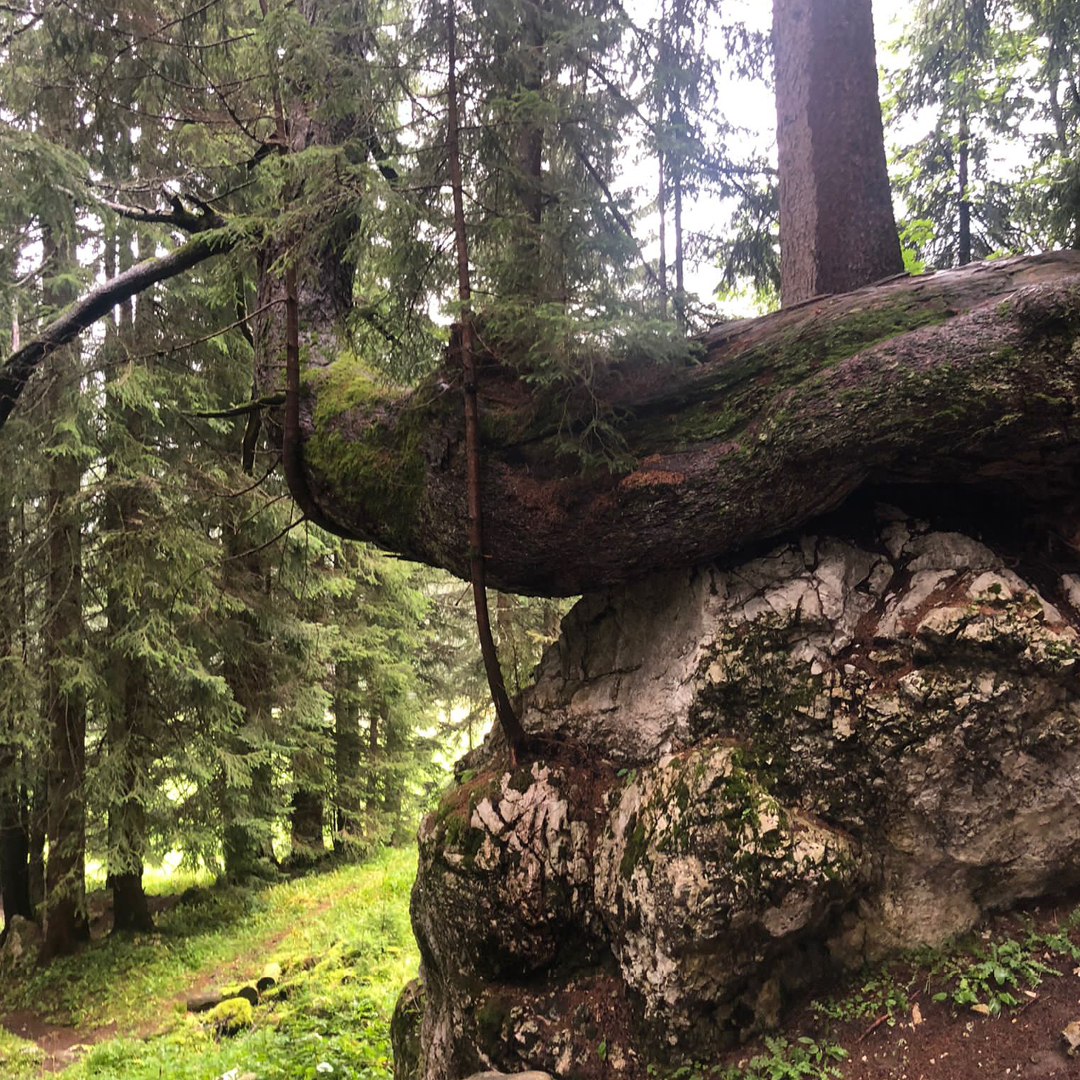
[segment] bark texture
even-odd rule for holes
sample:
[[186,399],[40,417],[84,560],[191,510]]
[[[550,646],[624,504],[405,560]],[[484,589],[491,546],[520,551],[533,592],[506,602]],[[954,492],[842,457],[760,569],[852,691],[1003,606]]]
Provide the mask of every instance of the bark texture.
[[[83,652],[82,544],[80,499],[83,463],[67,437],[63,426],[72,419],[71,385],[79,376],[79,352],[72,347],[57,357],[57,371],[44,392],[46,413],[53,426],[46,507],[49,530],[47,543],[46,616],[42,621],[42,648],[44,663],[43,712],[49,735],[46,782],[48,855],[45,872],[42,961],[71,953],[90,936],[85,897],[85,855],[86,827],[84,793],[86,758],[86,690],[79,673]],[[44,248],[60,270],[68,270],[73,265],[70,239],[47,232]],[[63,286],[44,290],[43,299],[59,308],[69,298]]]
[[[602,403],[620,414],[631,465],[582,473],[578,458],[565,452],[565,421],[581,403],[555,394],[539,398],[524,381],[488,360],[480,382],[487,577],[502,590],[551,595],[572,595],[733,553],[789,530],[838,505],[868,482],[953,483],[1016,500],[1030,512],[1048,514],[1066,535],[1074,528],[1080,425],[1076,412],[1080,372],[1080,253],[1062,253],[976,264],[961,270],[909,278],[816,301],[758,319],[723,324],[701,337],[698,360],[667,368],[643,359],[607,367],[594,387]],[[455,370],[440,371],[412,393],[400,395],[378,382],[347,354],[333,359],[325,347],[312,351],[301,412],[302,456],[308,491],[338,531],[468,577],[466,454]]]
[[[17,768],[19,756],[18,746],[15,740],[16,720],[5,712],[13,703],[0,697],[0,893],[5,928],[0,934],[1,943],[14,917],[32,918],[33,913],[30,901],[28,868],[29,840],[26,825],[26,799]],[[8,670],[15,672],[17,660],[16,653],[17,627],[15,619],[18,608],[13,604],[0,608],[0,685],[4,685]],[[12,514],[9,500],[0,494],[0,566],[10,568],[13,564]]]
[[821,294],[849,291],[904,270],[892,207],[880,112],[871,0],[775,0],[773,8],[780,189],[781,295],[784,306]]

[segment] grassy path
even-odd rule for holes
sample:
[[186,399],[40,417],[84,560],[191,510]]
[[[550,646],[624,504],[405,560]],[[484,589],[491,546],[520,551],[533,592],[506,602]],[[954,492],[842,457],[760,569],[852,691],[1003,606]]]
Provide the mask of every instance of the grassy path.
[[[388,1021],[398,989],[415,973],[418,959],[408,922],[408,896],[415,870],[415,850],[387,851],[370,862],[274,886],[256,893],[210,891],[198,903],[179,906],[161,917],[159,933],[122,941],[104,940],[78,955],[0,987],[0,1022],[7,1027],[27,1026],[38,1042],[28,1042],[0,1030],[0,1075],[9,1080],[40,1076],[48,1051],[60,1048],[60,1060],[79,1055],[79,1043],[93,1043],[83,1056],[57,1074],[66,1080],[214,1080],[236,1068],[236,1079],[252,1072],[260,1080],[389,1077]],[[259,973],[270,959],[286,968],[286,995],[255,1010],[255,1025],[231,1039],[219,1039],[203,1022],[184,1013],[184,999],[191,991],[241,982]]]

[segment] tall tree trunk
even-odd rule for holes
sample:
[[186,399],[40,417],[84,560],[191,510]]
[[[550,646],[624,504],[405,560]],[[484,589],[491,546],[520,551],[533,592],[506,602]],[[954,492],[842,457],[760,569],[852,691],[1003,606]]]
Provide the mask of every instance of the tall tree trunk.
[[[272,824],[276,814],[272,789],[272,771],[269,761],[257,761],[251,768],[247,784],[232,784],[224,777],[221,786],[221,805],[223,825],[223,852],[226,878],[231,881],[242,881],[255,876],[266,876],[276,864],[272,843]],[[240,758],[258,753],[257,743],[263,740],[263,731],[269,722],[269,704],[264,697],[271,678],[265,660],[266,640],[256,618],[247,610],[235,614],[236,625],[232,636],[234,647],[225,660],[223,674],[241,714],[241,728],[231,737],[230,752]],[[251,552],[254,546],[242,525],[242,507],[234,507],[234,516],[227,525],[225,587],[234,595],[242,597],[261,580],[260,552]]]
[[[42,909],[45,893],[45,865],[44,861],[46,805],[45,791],[46,787],[44,764],[39,755],[32,755],[27,764],[26,790],[22,797],[24,816],[23,826],[28,838],[28,891],[31,910],[37,913]],[[18,617],[21,654],[23,663],[28,663],[30,643],[29,611],[25,565],[21,561],[18,572]],[[20,501],[18,515],[20,550],[26,551],[28,542],[25,504]]]
[[658,212],[659,216],[658,235],[659,246],[658,279],[660,287],[660,312],[662,319],[667,317],[667,262],[666,239],[666,217],[667,185],[665,173],[665,158],[662,148],[658,153]]
[[486,674],[497,717],[507,740],[512,765],[524,738],[524,731],[507,695],[491,629],[486,584],[481,487],[481,466],[476,356],[474,350],[468,251],[463,201],[463,185],[459,144],[459,119],[456,74],[456,37],[454,0],[449,0],[447,20],[448,54],[448,145],[454,216],[459,298],[462,304],[461,321],[458,333],[464,397],[464,430],[466,446],[469,563],[479,641]]
[[367,754],[368,767],[367,784],[367,801],[369,812],[373,812],[375,807],[379,804],[379,792],[382,785],[379,734],[381,703],[373,700],[368,702],[368,731]]
[[681,161],[673,179],[673,204],[675,247],[674,257],[675,261],[675,310],[679,325],[686,329],[686,305],[684,271],[683,206],[683,182]]
[[334,849],[339,853],[348,853],[359,840],[361,797],[361,766],[363,749],[360,731],[360,716],[358,690],[359,672],[355,662],[339,658],[334,665],[333,697],[335,768],[335,800],[337,811],[337,821],[334,838]]
[[[42,629],[44,669],[44,708],[49,730],[47,797],[48,860],[46,865],[43,960],[69,953],[90,936],[85,901],[85,700],[79,669],[82,652],[82,565],[79,505],[82,465],[64,430],[70,416],[70,382],[78,378],[78,348],[65,350],[58,358],[45,392],[45,411],[53,427],[46,508],[48,526],[46,608]],[[69,270],[72,258],[69,241],[46,235],[45,250],[53,273]],[[64,290],[53,288],[46,291],[45,302],[59,308],[71,298]]]
[[[256,596],[269,589],[263,565],[264,552],[250,533],[247,503],[238,499],[226,514],[223,523],[225,553],[223,588],[243,601],[243,607],[232,615],[231,644],[223,665],[223,675],[240,713],[240,727],[229,739],[229,752],[241,758],[252,752],[252,739],[269,723],[270,703],[265,696],[271,681],[266,656],[268,641],[251,606]],[[270,762],[258,762],[251,770],[248,785],[233,784],[224,772],[219,780],[219,803],[222,819],[222,844],[225,875],[229,881],[242,881],[253,876],[265,876],[278,865],[273,850],[272,824],[276,814],[273,795],[273,774]],[[241,464],[244,475],[253,476],[256,449],[262,426],[253,413],[245,428],[241,449]],[[285,344],[282,336],[274,332],[281,320],[263,320],[261,333],[253,332],[252,343],[258,363],[261,345],[263,352]],[[274,294],[275,302],[283,300],[277,278],[268,273],[267,251],[259,255],[259,296]]]
[[785,307],[824,293],[843,293],[903,271],[903,266],[888,181],[879,98],[871,0],[774,0],[773,36],[776,78],[780,191],[781,297]]
[[33,909],[30,898],[29,861],[29,837],[26,826],[25,789],[19,785],[16,774],[17,760],[10,747],[2,747],[0,751],[0,889],[2,893],[5,930],[15,915],[33,919]]
[[[108,885],[113,895],[113,932],[146,932],[154,928],[142,880],[146,842],[146,819],[142,786],[151,752],[147,729],[149,722],[149,685],[143,657],[130,655],[121,644],[133,621],[142,615],[126,598],[132,590],[120,580],[125,568],[124,556],[137,541],[141,506],[130,456],[138,457],[144,435],[144,421],[141,412],[114,399],[109,402],[111,453],[106,467],[109,494],[105,509],[106,532],[116,557],[112,561],[113,581],[108,589],[106,612],[109,628],[108,669],[110,704],[106,735],[113,785],[108,813]],[[107,337],[106,356],[113,355],[120,335],[135,328],[137,340],[142,340],[132,322],[131,302],[120,306],[118,324]],[[126,270],[130,261],[130,235],[120,230],[120,271]],[[116,272],[115,239],[111,238],[106,250],[106,276]],[[148,238],[140,237],[140,249],[151,246]]]
[[966,105],[961,110],[958,135],[958,172],[957,176],[958,214],[958,264],[963,267],[972,261],[971,214],[971,205],[968,192],[969,175],[969,124]]
[[382,813],[389,829],[389,840],[392,845],[398,846],[409,841],[414,831],[414,824],[403,817],[404,757],[406,747],[399,729],[391,720],[389,707],[384,703],[381,719],[384,749],[384,780],[381,804]]
[[[514,280],[502,282],[502,287],[509,293],[528,299],[538,300],[545,292],[545,284],[551,286],[551,280],[545,283],[543,259],[543,176],[542,167],[544,136],[542,125],[533,117],[518,126],[516,160],[517,175],[513,179],[522,214],[511,271]],[[531,0],[523,5],[518,47],[521,75],[520,87],[526,102],[526,112],[535,109],[543,88],[543,76],[545,65],[545,46],[543,20],[546,4],[541,0]]]
[[[29,838],[26,827],[25,789],[18,773],[19,754],[15,727],[18,721],[17,715],[0,714],[0,892],[2,896],[5,931],[15,915],[32,918],[29,888]],[[19,607],[5,602],[0,608],[0,686],[4,685],[7,677],[5,673],[21,660],[17,651],[17,634],[14,619]],[[10,572],[14,564],[11,503],[5,494],[0,493],[0,567]],[[5,704],[0,698],[0,710],[5,710]]]
[[656,89],[656,137],[657,141],[658,189],[657,205],[659,220],[658,230],[659,252],[658,277],[660,290],[661,317],[666,319],[668,298],[667,271],[666,219],[668,197],[666,167],[667,153],[665,143],[667,135],[666,129],[667,79],[668,27],[667,0],[662,0],[658,51],[659,67],[661,72]]
[[[298,786],[293,794],[290,817],[291,845],[291,861],[302,864],[316,862],[325,854],[324,831],[324,803],[321,792],[309,786]],[[294,773],[297,767],[294,762]]]
[[47,809],[47,782],[43,768],[38,767],[30,795],[26,804],[28,815],[26,826],[29,839],[28,866],[28,887],[31,906],[35,913],[43,908],[45,897],[45,856]]

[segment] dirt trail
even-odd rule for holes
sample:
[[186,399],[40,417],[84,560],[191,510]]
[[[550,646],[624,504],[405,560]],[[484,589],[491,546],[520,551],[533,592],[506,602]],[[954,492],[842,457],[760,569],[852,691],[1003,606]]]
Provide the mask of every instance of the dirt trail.
[[21,1038],[35,1042],[45,1054],[41,1069],[46,1073],[56,1072],[73,1063],[89,1046],[113,1037],[117,1034],[116,1024],[84,1029],[51,1023],[44,1020],[31,1010],[22,1010],[0,1017],[0,1025]]
[[[171,1026],[178,1007],[183,1006],[190,997],[210,991],[219,986],[244,982],[260,973],[276,949],[297,928],[295,922],[290,927],[272,932],[219,967],[193,973],[184,988],[161,1003],[153,1018],[121,1031],[115,1021],[105,1025],[87,1026],[58,1024],[46,1020],[32,1010],[21,1010],[0,1016],[0,1025],[21,1038],[35,1042],[45,1054],[42,1066],[43,1075],[59,1072],[75,1062],[94,1045],[120,1035],[148,1039],[164,1033]],[[304,910],[305,919],[317,918],[360,886],[353,885]]]

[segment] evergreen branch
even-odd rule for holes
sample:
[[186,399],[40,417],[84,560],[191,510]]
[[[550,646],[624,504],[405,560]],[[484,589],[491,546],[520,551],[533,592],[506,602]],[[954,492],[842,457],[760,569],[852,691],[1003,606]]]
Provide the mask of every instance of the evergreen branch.
[[44,3],[38,11],[18,8],[5,4],[0,5],[0,10],[13,15],[27,17],[28,21],[14,28],[0,40],[0,47],[5,49],[19,36],[35,28],[41,21],[50,8],[60,7],[60,0],[51,0],[52,2]]
[[373,161],[381,175],[391,184],[396,184],[400,179],[398,172],[388,163],[390,155],[386,151],[376,131],[371,127],[367,127],[362,136],[365,145]]
[[[281,457],[279,453],[269,467],[260,478],[243,488],[236,491],[231,491],[219,496],[221,499],[234,499],[239,498],[262,486],[276,470],[281,461]],[[247,474],[253,476],[253,470]]]
[[630,223],[620,209],[608,185],[588,156],[577,145],[572,146],[575,155],[600,189],[605,198],[609,212],[627,236],[633,243],[648,277],[656,289],[662,293],[663,288],[657,275],[642,253]]
[[[292,521],[268,540],[256,546],[236,554],[224,556],[222,562],[241,560],[263,551],[280,541],[298,526],[311,520],[304,514]],[[280,497],[273,502],[281,501]]]
[[[239,329],[250,345],[254,347],[253,337],[247,324],[248,320],[283,301],[279,299],[270,301],[250,314],[243,313],[242,303],[238,303],[237,312],[239,317],[233,322],[198,338],[181,342],[166,349],[158,349],[128,357],[129,360],[141,360],[165,358],[223,335],[233,329]],[[201,415],[196,412],[188,415]]]
[[112,59],[113,64],[126,53],[142,42],[156,40],[160,34],[178,24],[190,19],[198,17],[220,0],[207,0],[203,4],[191,11],[180,14],[169,20],[162,23],[148,34],[138,35],[132,35],[127,44],[118,51]]
[[221,410],[193,411],[187,411],[183,414],[190,417],[206,419],[228,418],[246,415],[264,408],[279,406],[285,403],[285,396],[283,392],[270,395],[265,395],[257,399]]
[[83,331],[118,305],[154,285],[177,276],[204,261],[233,247],[235,240],[216,231],[199,234],[168,254],[141,262],[90,291],[67,308],[40,333],[12,353],[0,368],[0,430],[4,426],[27,382],[40,363],[53,352],[72,341]]

